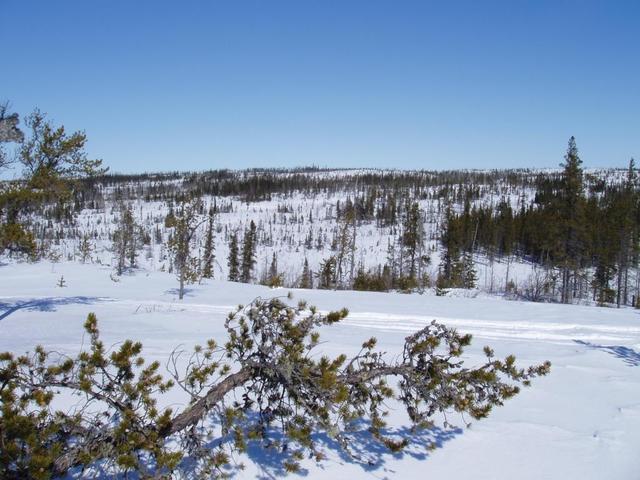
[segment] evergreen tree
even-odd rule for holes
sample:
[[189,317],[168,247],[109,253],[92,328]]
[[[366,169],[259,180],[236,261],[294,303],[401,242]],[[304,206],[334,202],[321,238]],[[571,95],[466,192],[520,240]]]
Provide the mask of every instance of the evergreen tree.
[[617,219],[617,225],[616,229],[619,241],[617,260],[618,267],[616,303],[618,308],[623,304],[628,304],[628,283],[629,269],[633,264],[637,265],[638,241],[637,243],[638,224],[636,220],[638,199],[636,174],[635,169],[635,163],[632,158],[629,164],[626,181],[622,187],[618,198],[615,218]]
[[388,279],[390,282],[389,288],[392,288],[396,286],[399,273],[398,263],[396,257],[396,241],[389,238],[387,241],[387,248],[386,267]]
[[137,256],[142,247],[143,239],[142,229],[135,221],[131,208],[128,206],[121,206],[120,215],[118,221],[118,225],[112,236],[112,243],[111,250],[116,257],[116,272],[118,276],[122,275],[128,263],[128,268],[135,268]]
[[320,265],[318,273],[319,283],[319,289],[331,289],[336,287],[336,264],[337,264],[335,256],[331,256],[323,261]]
[[229,270],[228,275],[228,280],[235,282],[239,281],[239,261],[238,257],[239,251],[238,244],[237,235],[235,232],[230,235],[228,265]]
[[282,286],[283,281],[282,276],[278,271],[278,266],[276,253],[274,251],[272,258],[270,266],[268,271],[268,275],[266,281],[267,286],[274,288]]
[[[579,157],[575,139],[573,135],[569,140],[565,161],[561,166],[563,167],[562,180],[558,196],[560,235],[557,256],[562,275],[561,298],[562,303],[568,303],[573,295],[577,273],[581,266],[583,251],[585,244],[584,215],[585,201],[583,183],[583,172],[581,167],[582,161]],[[573,287],[571,283],[572,278],[574,282]]]
[[462,282],[461,287],[467,289],[471,289],[475,288],[477,280],[477,274],[474,266],[473,257],[471,252],[467,252],[463,255],[462,266]]
[[[336,255],[335,254],[336,268],[334,273],[335,277],[333,283],[337,286],[343,287],[352,281],[355,264],[355,255],[356,223],[355,209],[351,200],[347,198],[346,204],[342,212],[342,217],[339,224],[337,236],[334,240]],[[348,260],[350,262],[349,273],[348,280],[345,273]]]
[[179,284],[179,300],[183,299],[185,289],[185,285],[197,282],[199,278],[199,263],[198,259],[192,255],[197,231],[204,221],[198,219],[198,213],[200,210],[200,201],[194,200],[189,203],[185,202],[181,204],[179,209],[174,216],[174,230],[171,238],[168,243],[169,249],[177,275]]
[[215,259],[215,250],[213,230],[214,220],[214,212],[213,208],[210,208],[209,213],[209,218],[205,241],[204,250],[202,272],[202,278],[212,279],[214,276],[213,264]]
[[155,230],[154,233],[154,241],[156,245],[162,245],[163,243],[163,237],[162,232],[159,225],[157,225]]
[[256,261],[256,225],[252,219],[249,227],[245,233],[244,237],[242,255],[240,281],[244,283],[250,283],[253,275],[253,271]]
[[313,289],[313,282],[312,273],[309,267],[308,260],[305,256],[302,273],[300,280],[299,288],[306,289]]
[[461,288],[464,284],[464,267],[461,259],[464,233],[460,219],[455,217],[449,205],[445,214],[446,223],[441,238],[443,249],[442,259],[437,280],[437,286],[440,290],[448,288]]
[[84,233],[80,239],[79,248],[80,259],[82,263],[86,263],[87,261],[91,259],[91,255],[94,250],[94,246],[89,235]]
[[421,276],[423,267],[427,262],[428,257],[423,254],[424,242],[424,230],[422,220],[422,213],[417,202],[407,202],[403,223],[403,231],[401,237],[401,243],[403,250],[403,258],[406,264],[406,268],[403,268],[404,275],[413,284],[417,284],[417,279]]
[[[37,254],[35,237],[28,227],[28,213],[46,202],[56,202],[59,212],[66,210],[65,204],[70,200],[77,186],[77,179],[103,174],[107,169],[102,167],[102,161],[88,159],[85,151],[86,137],[84,132],[67,133],[63,126],[54,127],[39,110],[35,110],[25,121],[29,133],[25,136],[17,127],[18,119],[17,115],[6,115],[6,106],[0,108],[0,120],[4,131],[0,142],[15,141],[20,143],[17,152],[17,161],[23,168],[24,176],[19,182],[14,182],[0,192],[0,253],[5,252],[32,255]],[[3,150],[0,150],[0,169],[8,164]]]

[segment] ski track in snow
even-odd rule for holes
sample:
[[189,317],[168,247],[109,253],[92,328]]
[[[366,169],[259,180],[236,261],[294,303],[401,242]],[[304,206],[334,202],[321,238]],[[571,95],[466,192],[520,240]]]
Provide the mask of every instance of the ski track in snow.
[[[476,337],[491,339],[506,339],[524,341],[534,340],[560,344],[570,344],[580,341],[618,344],[632,342],[640,338],[640,327],[628,326],[582,324],[576,323],[562,323],[539,321],[494,321],[470,318],[457,318],[428,315],[408,315],[351,311],[343,322],[348,325],[370,330],[391,331],[413,333],[430,324],[433,320],[454,328],[463,333],[469,333]],[[177,308],[179,311],[226,314],[236,309],[237,305],[220,305],[150,301],[120,300],[116,303],[128,307],[136,307],[142,311],[156,307],[163,311],[170,311]],[[329,313],[321,310],[321,313]]]
[[[636,342],[640,339],[640,326],[598,325],[583,323],[563,323],[543,321],[508,321],[504,320],[494,321],[482,319],[449,317],[434,315],[409,315],[351,311],[343,322],[351,326],[371,330],[412,333],[430,324],[433,320],[454,328],[463,333],[468,333],[476,337],[490,339],[506,339],[518,341],[539,341],[565,345],[577,342],[591,342],[606,343],[618,345]],[[186,303],[156,300],[119,299],[107,297],[98,297],[96,302],[109,302],[111,307],[125,309],[133,314],[185,312],[221,314],[225,315],[236,309],[238,305],[219,305],[204,303]],[[63,305],[66,298],[36,297],[24,298],[12,296],[0,296],[0,300],[10,300],[15,303],[10,309],[0,310],[0,318],[6,318],[9,310],[17,311],[23,308],[37,308],[39,301],[57,301]]]
[[345,321],[352,326],[387,331],[413,332],[427,325],[433,320],[455,328],[461,332],[468,333],[481,338],[508,339],[526,341],[535,340],[561,344],[570,344],[576,341],[590,341],[624,343],[640,338],[640,327],[632,327],[597,325],[570,323],[565,324],[541,321],[537,322],[511,321],[492,321],[469,318],[453,318],[438,316],[414,316],[383,314],[371,312],[352,312]]

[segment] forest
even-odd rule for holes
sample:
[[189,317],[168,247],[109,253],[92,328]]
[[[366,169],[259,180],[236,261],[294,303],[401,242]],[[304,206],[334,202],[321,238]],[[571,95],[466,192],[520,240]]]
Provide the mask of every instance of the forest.
[[[49,178],[46,170],[24,162],[26,177],[2,183],[0,201],[0,251],[15,257],[60,259],[107,263],[114,267],[114,279],[142,265],[175,273],[183,296],[185,285],[216,276],[230,281],[288,287],[416,292],[432,291],[442,296],[458,289],[476,290],[535,301],[590,302],[600,305],[638,305],[640,221],[637,171],[632,158],[627,169],[585,170],[573,136],[558,169],[466,170],[443,171],[305,168],[260,170],[151,173],[134,175],[112,174],[83,158],[81,168],[95,169],[91,175],[73,175],[73,183],[43,186]],[[19,148],[23,159],[30,159],[39,137],[49,136],[64,157],[83,147],[82,137],[54,138],[43,117],[30,117],[30,139]]]

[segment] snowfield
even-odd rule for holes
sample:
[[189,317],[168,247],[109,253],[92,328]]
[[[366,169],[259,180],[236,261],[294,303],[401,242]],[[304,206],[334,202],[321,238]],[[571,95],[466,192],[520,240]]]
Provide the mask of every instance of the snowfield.
[[[38,345],[71,355],[77,354],[84,340],[82,327],[88,312],[95,311],[106,346],[128,338],[143,341],[147,358],[164,364],[175,347],[190,349],[212,337],[223,342],[225,315],[239,304],[246,304],[256,297],[282,296],[292,291],[294,301],[305,299],[323,311],[346,307],[352,312],[342,323],[322,329],[323,352],[355,354],[363,341],[374,335],[390,357],[401,353],[405,337],[435,319],[475,338],[463,357],[467,366],[481,362],[483,345],[490,345],[499,357],[514,353],[520,366],[552,361],[551,375],[536,380],[502,408],[495,409],[488,419],[464,427],[466,419],[450,417],[449,421],[461,428],[411,434],[413,443],[404,454],[394,455],[383,452],[363,435],[362,453],[376,462],[371,466],[342,455],[327,442],[328,460],[319,466],[310,460],[303,463],[302,477],[317,479],[448,478],[498,479],[640,479],[640,310],[516,302],[489,296],[466,298],[461,296],[439,297],[432,295],[284,289],[271,290],[265,287],[213,280],[190,286],[183,302],[177,300],[175,276],[158,271],[140,270],[115,282],[110,279],[111,267],[70,263],[8,263],[0,266],[0,351],[26,352]],[[247,468],[235,478],[274,478],[284,475],[275,455],[253,445],[243,460]],[[162,401],[177,408],[187,401],[179,391],[173,391]],[[400,430],[405,419],[399,408],[392,413],[392,424]],[[424,444],[435,439],[440,447],[429,453]],[[66,288],[55,286],[62,274],[66,282]]]

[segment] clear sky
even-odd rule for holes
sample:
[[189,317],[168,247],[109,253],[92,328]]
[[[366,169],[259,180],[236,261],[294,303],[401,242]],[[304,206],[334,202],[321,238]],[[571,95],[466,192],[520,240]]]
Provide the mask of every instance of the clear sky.
[[561,162],[568,137],[575,134],[585,166],[625,166],[631,156],[640,159],[640,1],[430,1],[324,0],[200,1],[0,0],[0,100],[9,100],[14,110],[24,115],[37,107],[70,130],[85,129],[89,138],[88,152],[119,172],[316,165],[333,167],[462,168],[555,167]]

